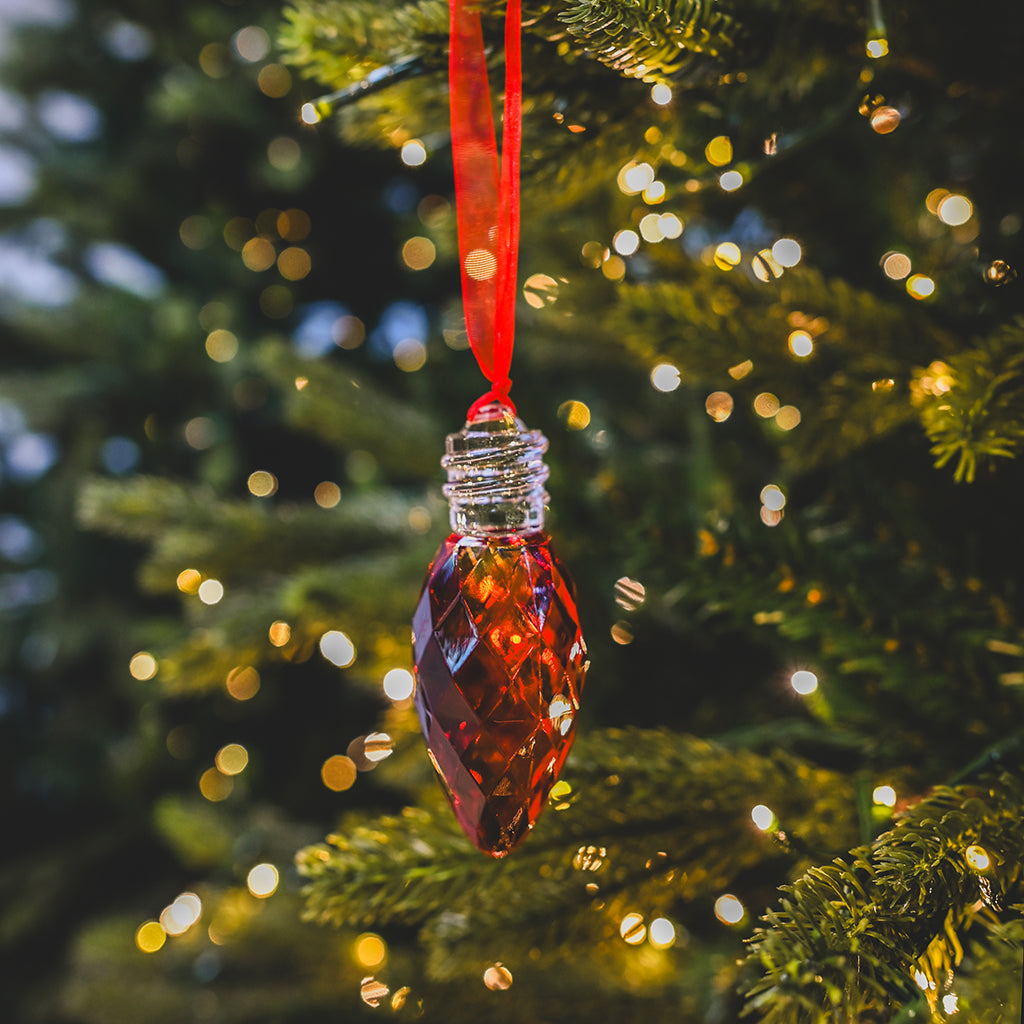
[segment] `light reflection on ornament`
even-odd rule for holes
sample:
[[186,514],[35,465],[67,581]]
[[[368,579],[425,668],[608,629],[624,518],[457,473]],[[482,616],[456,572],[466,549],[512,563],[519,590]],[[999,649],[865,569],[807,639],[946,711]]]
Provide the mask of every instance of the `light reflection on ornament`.
[[1002,260],[997,259],[991,262],[985,270],[985,280],[997,287],[1002,286],[1013,281],[1017,276],[1016,272],[1009,264]]

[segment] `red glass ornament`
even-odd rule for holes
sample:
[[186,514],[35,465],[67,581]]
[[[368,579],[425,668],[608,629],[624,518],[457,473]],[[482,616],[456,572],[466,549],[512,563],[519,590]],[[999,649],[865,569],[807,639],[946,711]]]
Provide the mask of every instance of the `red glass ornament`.
[[546,468],[540,458],[547,443],[538,432],[528,432],[502,405],[484,408],[460,434],[449,435],[447,460],[452,524],[464,532],[453,532],[441,546],[429,570],[413,620],[413,648],[417,706],[430,757],[462,829],[480,850],[502,858],[530,832],[564,763],[574,737],[575,717],[588,663],[571,580],[553,552],[542,526]]

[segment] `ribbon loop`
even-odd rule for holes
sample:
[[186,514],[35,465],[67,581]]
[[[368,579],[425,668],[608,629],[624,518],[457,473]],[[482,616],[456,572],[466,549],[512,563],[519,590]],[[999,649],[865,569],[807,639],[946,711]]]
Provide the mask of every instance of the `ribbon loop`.
[[522,93],[520,0],[508,0],[505,30],[505,92],[501,166],[500,173],[479,7],[475,0],[450,0],[450,98],[455,189],[464,308],[470,345],[482,372],[493,388],[474,405],[474,409],[491,399],[508,405],[509,375],[513,344],[519,228],[519,181]]

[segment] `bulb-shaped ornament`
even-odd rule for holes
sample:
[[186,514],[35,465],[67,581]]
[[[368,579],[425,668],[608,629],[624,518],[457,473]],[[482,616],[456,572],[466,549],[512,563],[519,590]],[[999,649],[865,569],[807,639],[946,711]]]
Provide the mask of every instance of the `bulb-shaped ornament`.
[[430,758],[462,830],[481,851],[502,858],[529,834],[542,810],[573,742],[576,717],[588,663],[571,579],[555,555],[544,529],[547,441],[540,432],[528,430],[506,406],[496,403],[482,407],[460,432],[448,436],[442,464],[449,474],[444,492],[449,501],[452,532],[442,544],[429,568],[412,624],[416,705]]

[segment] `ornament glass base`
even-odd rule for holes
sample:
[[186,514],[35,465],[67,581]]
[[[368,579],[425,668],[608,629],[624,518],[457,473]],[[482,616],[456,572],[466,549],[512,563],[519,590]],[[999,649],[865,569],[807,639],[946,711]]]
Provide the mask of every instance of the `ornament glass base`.
[[[569,751],[588,662],[571,580],[551,550],[547,535],[542,531],[545,469],[539,457],[547,443],[500,406],[486,408],[459,434],[449,436],[447,460],[452,526],[474,523],[475,533],[453,532],[441,546],[429,570],[412,623],[417,708],[430,757],[462,830],[479,849],[497,858],[508,854],[533,827]],[[499,467],[512,447],[518,451],[517,464],[492,473],[497,448]],[[534,465],[530,473],[522,469],[523,458]]]

